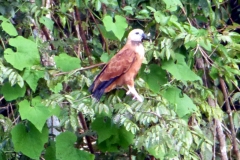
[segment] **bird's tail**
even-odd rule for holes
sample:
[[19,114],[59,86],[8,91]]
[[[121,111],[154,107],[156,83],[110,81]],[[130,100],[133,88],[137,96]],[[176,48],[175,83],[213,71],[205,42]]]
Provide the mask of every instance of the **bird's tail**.
[[99,101],[102,96],[104,93],[105,89],[113,83],[118,77],[114,77],[116,78],[111,78],[110,80],[101,82],[94,90],[95,82],[94,80],[93,84],[89,87],[89,91],[92,95],[92,97],[93,97]]

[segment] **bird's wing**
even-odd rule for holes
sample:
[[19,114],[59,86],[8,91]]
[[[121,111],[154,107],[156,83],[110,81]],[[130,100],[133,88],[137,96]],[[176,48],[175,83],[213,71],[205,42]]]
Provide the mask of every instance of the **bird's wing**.
[[101,82],[106,81],[113,78],[117,77],[128,71],[128,70],[131,66],[136,58],[136,54],[133,50],[129,49],[123,49],[115,55],[108,63],[103,69],[99,75],[99,77],[97,77]]

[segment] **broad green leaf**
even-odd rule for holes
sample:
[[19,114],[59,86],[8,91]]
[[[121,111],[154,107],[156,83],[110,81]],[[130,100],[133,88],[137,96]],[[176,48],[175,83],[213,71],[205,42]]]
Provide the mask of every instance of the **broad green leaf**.
[[158,12],[154,12],[154,17],[157,23],[159,23],[163,26],[167,24],[169,20],[169,16],[164,15],[161,11],[156,11]]
[[185,57],[182,55],[177,53],[175,56],[176,56],[176,60],[164,61],[162,65],[162,68],[166,70],[172,74],[175,79],[185,82],[183,81],[194,81],[198,80],[201,81],[201,78],[197,75],[191,70],[190,69],[187,65],[184,59]]
[[68,131],[62,133],[56,137],[56,158],[59,160],[80,160],[78,159],[87,160],[94,160],[94,155],[89,153],[85,151],[80,150],[74,147],[74,143],[78,140],[77,139],[76,135]]
[[235,127],[238,128],[240,127],[240,122],[239,124],[240,120],[240,111],[237,111],[233,112],[233,122]]
[[53,30],[53,26],[54,22],[50,19],[48,17],[42,16],[39,20],[39,22],[45,25],[47,29],[48,28],[51,32]]
[[115,18],[115,22],[113,22],[113,18],[110,16],[108,15],[103,18],[103,22],[107,32],[112,31],[118,39],[119,40],[121,40],[124,35],[125,31],[125,29],[126,29],[128,25],[125,18],[119,15],[116,15]]
[[79,58],[73,57],[70,56],[65,53],[61,53],[59,56],[55,56],[54,59],[58,68],[60,68],[62,71],[67,72],[81,67],[80,63],[81,63]]
[[63,88],[61,81],[60,83],[58,83],[55,85],[50,87],[50,90],[55,93],[59,93]]
[[36,129],[34,125],[29,122],[26,127],[24,124],[19,124],[14,127],[11,132],[12,137],[12,141],[14,145],[14,150],[17,152],[21,152],[25,155],[33,159],[39,159],[42,152],[44,148],[44,144],[48,141],[48,130],[46,126],[43,128],[42,132],[40,132]]
[[48,144],[48,147],[46,149],[46,153],[45,151],[44,158],[47,160],[56,160],[56,146],[54,141],[50,141]]
[[166,9],[172,11],[176,11],[178,6],[182,7],[182,4],[180,0],[175,0],[171,1],[167,0],[163,0],[163,1],[166,5]]
[[13,67],[19,70],[23,70],[26,67],[31,67],[34,65],[40,65],[40,58],[37,47],[36,43],[21,36],[19,36],[15,38],[11,38],[9,41],[9,44],[14,47],[16,47],[17,51],[15,53],[12,49],[8,48],[4,51],[4,57],[6,60],[8,62],[13,65]]
[[113,56],[113,54],[103,53],[100,58],[102,62],[106,62],[105,63],[109,61]]
[[26,91],[26,87],[24,85],[22,88],[17,84],[13,85],[15,86],[10,86],[12,85],[8,82],[6,83],[5,83],[1,89],[1,92],[6,100],[9,101],[14,100],[20,97],[23,97],[24,96]]
[[126,6],[122,9],[125,11],[129,14],[133,15],[134,13],[133,12],[133,8],[130,6]]
[[155,93],[157,93],[160,89],[161,85],[165,84],[166,83],[167,83],[166,71],[164,70],[159,66],[155,64],[151,64],[147,70],[147,72],[145,72],[141,70],[140,72],[141,78],[145,79],[144,80],[148,85],[151,90]]
[[163,97],[167,99],[168,101],[174,105],[175,105],[175,110],[179,117],[184,117],[186,115],[190,115],[196,110],[196,106],[191,99],[185,94],[183,92],[182,94],[180,89],[173,87],[168,89],[163,93]]
[[12,23],[11,23],[8,21],[3,21],[1,25],[3,30],[8,34],[11,36],[17,36],[18,34],[15,28]]
[[109,57],[108,53],[103,53],[100,58],[102,62],[106,62],[105,63],[109,61],[110,58]]
[[105,38],[113,40],[118,40],[118,39],[115,34],[111,31],[107,31],[106,29],[103,25],[99,24],[98,26],[101,32],[104,36]]
[[35,97],[32,101],[31,103],[25,99],[19,103],[19,110],[21,117],[23,120],[26,119],[30,121],[39,131],[40,132],[42,132],[42,129],[46,121],[51,115],[49,108],[48,108],[41,103],[41,99],[39,97]]
[[155,158],[164,159],[165,153],[166,152],[163,146],[161,145],[154,145],[156,146],[152,146],[146,150],[148,151],[148,152],[155,157]]
[[96,131],[98,135],[98,146],[100,150],[104,151],[115,152],[119,150],[119,146],[126,148],[133,142],[134,135],[130,132],[126,130],[123,126],[120,127],[115,124],[113,124],[110,118],[106,117],[100,117],[96,119],[95,120],[92,124],[92,129]]
[[39,79],[44,77],[45,71],[39,70],[35,70],[28,68],[27,67],[24,71],[23,78],[28,84],[33,91],[34,93],[36,89],[37,88],[38,82]]
[[209,39],[201,39],[203,38],[199,39],[199,42],[200,46],[204,47],[207,51],[212,51],[211,43],[210,43]]

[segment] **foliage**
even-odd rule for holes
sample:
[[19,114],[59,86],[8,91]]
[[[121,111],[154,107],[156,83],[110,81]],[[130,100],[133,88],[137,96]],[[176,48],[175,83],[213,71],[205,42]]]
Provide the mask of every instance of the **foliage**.
[[[236,138],[238,149],[240,136],[239,126],[240,116],[238,109],[240,100],[239,81],[240,36],[237,32],[238,25],[231,15],[235,10],[231,8],[233,1],[181,0],[170,1],[166,0],[161,1],[155,0],[148,1],[136,0],[114,1],[105,0],[47,1],[45,6],[42,0],[37,0],[33,3],[25,0],[20,0],[15,2],[7,1],[0,6],[0,94],[1,98],[0,117],[0,159],[63,159],[126,159],[130,157],[134,159],[144,159],[152,156],[158,159],[207,159],[222,157],[220,140],[216,138],[216,120],[221,122],[225,133],[232,136],[226,136],[227,155],[233,159],[237,157],[233,149],[232,128],[237,131]],[[125,95],[125,88],[117,89],[107,94],[98,102],[91,98],[88,88],[103,66],[102,62],[106,63],[125,43],[128,32],[134,28],[142,28],[149,36],[151,40],[144,42],[146,53],[143,64],[135,81],[136,90],[145,98],[143,103],[134,100],[129,96]],[[226,96],[223,88],[227,91],[227,98],[230,102],[232,111],[227,108]],[[221,80],[224,80],[225,87],[221,87]],[[214,100],[215,105],[210,104],[210,100]],[[60,121],[51,121],[54,117]]]

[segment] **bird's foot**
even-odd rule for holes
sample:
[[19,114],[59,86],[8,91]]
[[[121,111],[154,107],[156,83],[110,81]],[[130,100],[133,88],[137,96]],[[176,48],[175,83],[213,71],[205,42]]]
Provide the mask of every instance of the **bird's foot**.
[[143,102],[143,98],[142,98],[138,95],[134,95],[133,100],[138,100],[139,102]]
[[135,89],[134,86],[128,86],[129,89],[126,93],[127,95],[132,94],[133,95],[133,99],[137,99],[139,102],[143,102],[143,98],[141,98]]

